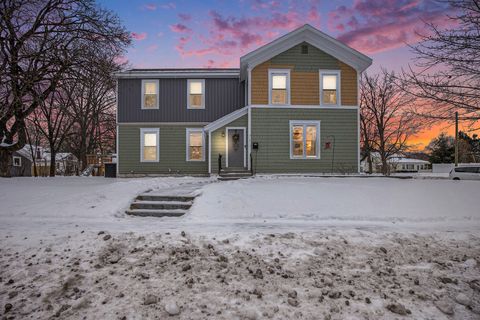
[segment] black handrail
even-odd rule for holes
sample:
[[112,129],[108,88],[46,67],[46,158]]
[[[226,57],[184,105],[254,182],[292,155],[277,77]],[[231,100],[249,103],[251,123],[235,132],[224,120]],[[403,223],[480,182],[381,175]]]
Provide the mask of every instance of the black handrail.
[[222,169],[222,156],[223,155],[219,154],[218,159],[218,173],[219,175]]

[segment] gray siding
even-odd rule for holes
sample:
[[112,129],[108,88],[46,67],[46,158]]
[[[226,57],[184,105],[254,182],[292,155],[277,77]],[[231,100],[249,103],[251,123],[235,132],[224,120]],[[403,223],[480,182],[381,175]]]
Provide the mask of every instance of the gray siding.
[[187,79],[181,78],[170,78],[168,79],[159,79],[159,109],[149,110],[141,110],[141,79],[118,79],[118,117],[117,121],[120,123],[133,122],[210,122],[215,120],[244,106],[244,83],[240,82],[238,78],[205,78],[205,109],[197,110],[187,109]]
[[[252,150],[254,170],[258,173],[329,173],[332,169],[333,148],[325,149],[325,143],[331,135],[335,135],[335,158],[333,171],[337,173],[358,172],[358,149],[359,145],[357,127],[358,121],[357,110],[341,109],[298,109],[252,108],[251,131],[252,137],[251,142],[259,142],[258,155]],[[320,159],[290,159],[290,120],[320,120]]]
[[[169,174],[208,174],[208,163],[207,159],[208,145],[208,139],[206,139],[205,152],[205,161],[186,161],[186,128],[194,128],[199,126],[191,125],[159,125],[155,126],[151,125],[119,125],[118,129],[119,141],[119,149],[118,153],[119,159],[119,172],[121,175],[136,174],[142,175]],[[159,135],[160,155],[159,162],[140,162],[141,143],[140,140],[140,128],[159,128]]]
[[[32,161],[24,156],[17,152],[14,152],[12,156],[12,161],[10,169],[10,175],[13,176],[32,176]],[[21,159],[21,166],[17,167],[13,165],[13,156],[22,158]]]

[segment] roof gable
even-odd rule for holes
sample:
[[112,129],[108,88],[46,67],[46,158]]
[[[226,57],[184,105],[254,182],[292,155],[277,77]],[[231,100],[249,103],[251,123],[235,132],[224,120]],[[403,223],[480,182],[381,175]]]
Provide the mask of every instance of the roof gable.
[[306,42],[324,52],[349,65],[361,73],[372,64],[372,59],[322,32],[307,24],[247,54],[240,58],[240,77],[245,80],[248,68],[253,68],[258,65],[303,42]]

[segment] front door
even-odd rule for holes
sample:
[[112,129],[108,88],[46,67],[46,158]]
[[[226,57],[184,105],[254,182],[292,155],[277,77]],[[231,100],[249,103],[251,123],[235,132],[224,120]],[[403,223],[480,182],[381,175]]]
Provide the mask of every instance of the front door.
[[234,168],[245,168],[245,128],[227,128],[227,167]]

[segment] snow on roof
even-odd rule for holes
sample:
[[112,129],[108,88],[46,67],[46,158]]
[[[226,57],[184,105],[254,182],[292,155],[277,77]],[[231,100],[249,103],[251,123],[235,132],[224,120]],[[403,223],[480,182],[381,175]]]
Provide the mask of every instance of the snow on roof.
[[424,164],[429,164],[429,162],[424,160],[410,158],[402,157],[393,157],[389,159],[389,162],[391,162],[399,164],[408,163],[413,164],[411,163]]

